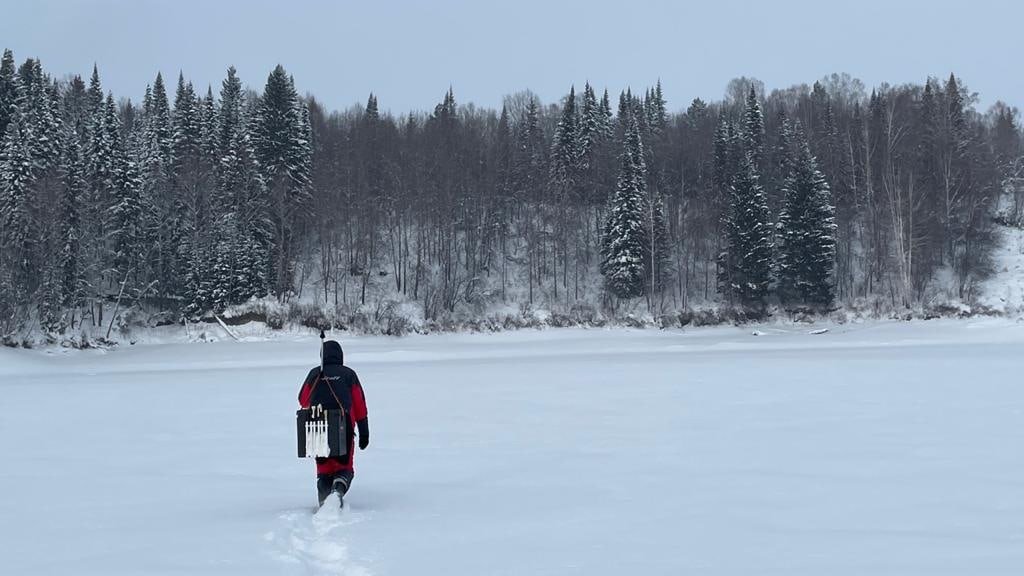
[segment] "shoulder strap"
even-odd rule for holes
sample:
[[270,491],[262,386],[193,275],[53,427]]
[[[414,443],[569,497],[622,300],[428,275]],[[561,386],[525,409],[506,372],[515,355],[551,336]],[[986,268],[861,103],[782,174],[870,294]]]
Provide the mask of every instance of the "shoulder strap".
[[328,387],[339,408],[344,411],[344,407],[334,390],[332,385],[329,379],[323,377],[323,370],[320,368],[316,379],[313,384],[310,391],[310,401],[311,403],[316,387],[322,378],[325,380]]

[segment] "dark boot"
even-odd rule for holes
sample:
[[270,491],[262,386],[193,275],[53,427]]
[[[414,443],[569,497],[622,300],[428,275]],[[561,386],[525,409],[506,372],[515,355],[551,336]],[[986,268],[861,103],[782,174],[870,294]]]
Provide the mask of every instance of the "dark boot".
[[333,477],[329,476],[317,476],[317,489],[319,506],[322,506],[332,491]]
[[344,508],[344,497],[348,490],[353,476],[352,471],[340,472],[335,478],[334,476],[331,487],[332,491],[338,495],[340,506]]

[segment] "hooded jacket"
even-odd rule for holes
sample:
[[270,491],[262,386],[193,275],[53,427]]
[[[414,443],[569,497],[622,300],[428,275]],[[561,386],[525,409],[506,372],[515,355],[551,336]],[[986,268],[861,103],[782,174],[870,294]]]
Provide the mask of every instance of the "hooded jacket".
[[325,342],[322,349],[323,359],[323,374],[320,365],[311,369],[301,387],[298,396],[300,406],[304,408],[320,405],[328,409],[344,408],[347,415],[346,430],[349,443],[346,456],[338,458],[316,458],[318,475],[335,474],[342,471],[353,470],[354,432],[358,428],[360,438],[368,440],[369,435],[367,406],[361,384],[354,370],[344,365],[344,354],[340,344],[334,340]]

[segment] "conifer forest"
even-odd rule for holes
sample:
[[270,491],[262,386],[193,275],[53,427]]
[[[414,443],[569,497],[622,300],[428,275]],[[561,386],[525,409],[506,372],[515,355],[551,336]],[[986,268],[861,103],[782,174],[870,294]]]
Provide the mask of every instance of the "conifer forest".
[[718,101],[664,94],[657,78],[648,86],[612,87],[566,78],[564,98],[545,103],[528,91],[511,93],[500,109],[479,108],[450,89],[425,111],[387,111],[386,94],[369,94],[363,106],[329,111],[278,65],[264,78],[241,78],[230,67],[219,86],[194,86],[186,75],[154,78],[136,94],[112,94],[103,88],[103,62],[83,77],[45,69],[38,59],[17,60],[8,49],[0,62],[0,332],[6,342],[29,330],[55,338],[87,329],[98,334],[133,323],[154,325],[197,321],[230,310],[288,310],[304,322],[343,326],[364,323],[389,334],[405,331],[408,314],[427,322],[482,319],[500,310],[515,316],[544,309],[572,324],[638,316],[662,318],[708,308],[734,320],[793,314],[820,315],[848,305],[887,311],[917,308],[937,298],[970,302],[978,283],[990,274],[995,225],[1003,219],[1021,221],[1021,134],[1015,109],[999,104],[982,111],[964,80],[957,75],[869,87],[842,73],[770,93],[756,79],[736,78]]

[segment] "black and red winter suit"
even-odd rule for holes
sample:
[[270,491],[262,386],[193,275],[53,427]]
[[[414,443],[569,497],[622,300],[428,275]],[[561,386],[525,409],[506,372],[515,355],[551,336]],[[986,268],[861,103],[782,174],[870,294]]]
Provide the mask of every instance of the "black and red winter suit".
[[346,427],[346,436],[349,440],[346,456],[334,458],[316,458],[317,476],[334,476],[344,472],[350,475],[354,472],[353,461],[355,430],[358,429],[360,449],[365,449],[369,442],[368,414],[365,398],[361,384],[355,372],[344,364],[343,350],[337,341],[326,341],[323,346],[323,375],[319,366],[311,369],[298,393],[299,404],[304,408],[320,405],[327,409],[344,408],[347,416]]

